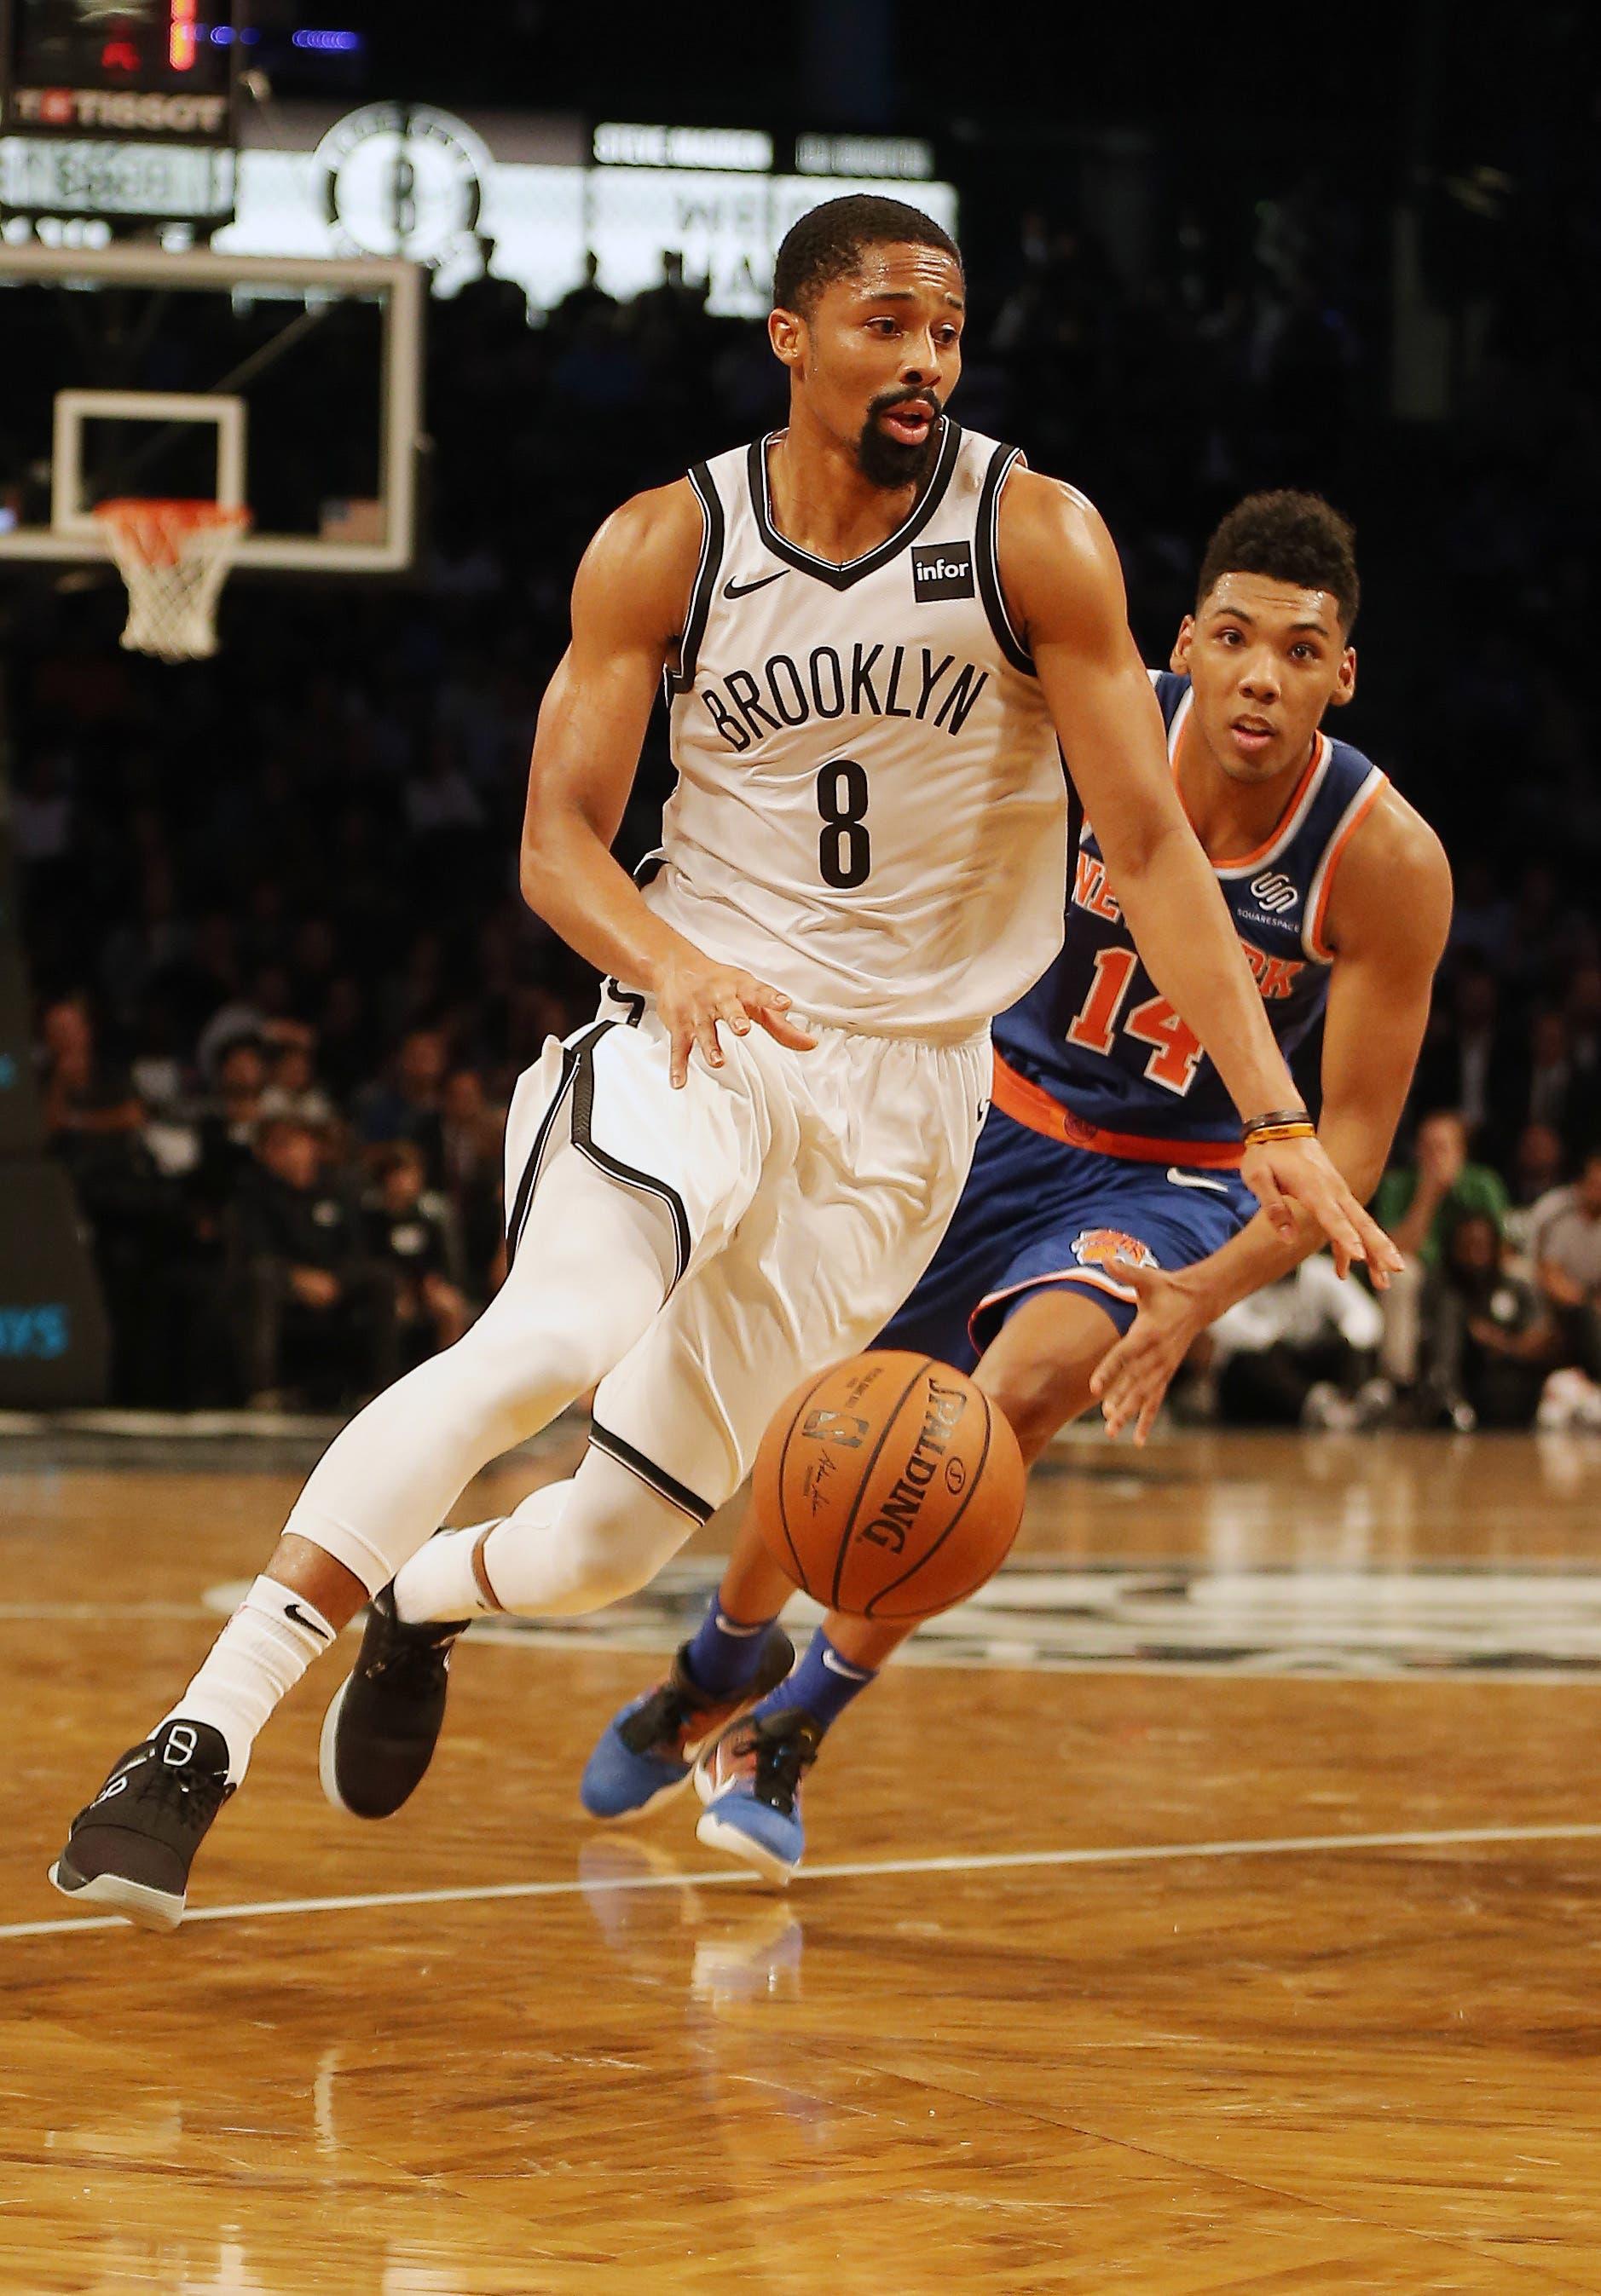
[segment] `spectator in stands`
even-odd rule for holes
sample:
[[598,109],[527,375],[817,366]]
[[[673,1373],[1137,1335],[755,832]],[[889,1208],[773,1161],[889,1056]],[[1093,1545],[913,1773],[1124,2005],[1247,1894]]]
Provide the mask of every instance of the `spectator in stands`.
[[366,1253],[358,1217],[349,1192],[324,1171],[322,1145],[315,1130],[282,1118],[261,1128],[255,1167],[238,1190],[231,1220],[240,1346],[248,1398],[257,1408],[282,1403],[286,1390],[303,1390],[315,1399],[342,1406],[390,1382],[398,1374],[394,1282],[390,1269],[375,1266]]
[[316,1129],[325,1129],[334,1122],[336,1112],[333,1100],[316,1078],[316,1032],[303,1023],[280,1022],[271,1033],[267,1084],[261,1095],[260,1112],[263,1119],[284,1117]]
[[1552,1190],[1535,1205],[1531,1216],[1529,1250],[1541,1291],[1559,1322],[1569,1358],[1592,1381],[1601,1381],[1601,1149],[1590,1149],[1575,1183]]
[[1383,1371],[1398,1388],[1411,1390],[1418,1374],[1419,1319],[1424,1275],[1442,1262],[1455,1222],[1472,1212],[1490,1216],[1499,1234],[1508,1209],[1507,1189],[1497,1172],[1487,1166],[1468,1161],[1469,1127],[1457,1110],[1439,1109],[1424,1117],[1417,1126],[1413,1164],[1393,1167],[1384,1174],[1374,1201],[1374,1215],[1407,1256],[1407,1263],[1383,1296],[1384,1328],[1382,1348]]
[[69,1171],[88,1232],[112,1331],[111,1393],[117,1403],[156,1406],[186,1399],[181,1366],[181,1304],[177,1300],[187,1240],[181,1200],[157,1164],[144,1136],[145,1111],[124,1066],[103,1056],[89,1007],[80,997],[61,999],[45,1013],[41,1030],[45,1052],[44,1113],[50,1146]]
[[85,1161],[92,1144],[138,1135],[144,1113],[125,1068],[101,1056],[88,1006],[78,997],[59,999],[46,1011],[40,1029],[44,1059],[43,1099],[45,1124],[53,1148],[71,1164]]
[[1498,981],[1486,964],[1473,958],[1459,961],[1449,997],[1438,996],[1420,1061],[1416,1092],[1420,1103],[1457,1111],[1470,1131],[1476,1131],[1498,1107],[1498,1087],[1505,1057]]
[[442,1101],[442,1154],[445,1179],[460,1238],[469,1288],[481,1300],[492,1287],[491,1270],[501,1244],[503,1223],[502,1145],[505,1110],[490,1103],[477,1070],[460,1067],[447,1078]]
[[1433,1267],[1441,1261],[1450,1230],[1457,1219],[1473,1211],[1487,1214],[1499,1230],[1509,1202],[1507,1189],[1498,1174],[1488,1166],[1468,1161],[1469,1127],[1458,1111],[1441,1108],[1424,1116],[1417,1128],[1413,1164],[1392,1168],[1384,1174],[1374,1201],[1374,1214],[1405,1253]]
[[1507,1062],[1497,1099],[1497,1135],[1513,1143],[1526,1124],[1548,1125],[1560,1137],[1574,1137],[1582,1116],[1581,1102],[1585,1080],[1573,1060],[1567,1021],[1562,1010],[1548,1007],[1536,1012],[1516,1060]]
[[393,1064],[392,1080],[378,1082],[361,1096],[357,1117],[361,1140],[374,1146],[399,1140],[410,1141],[423,1152],[430,1185],[443,1179],[442,1089],[447,1065],[447,1046],[442,1031],[431,1028],[413,1028],[403,1037]]
[[1562,1181],[1567,1160],[1564,1144],[1559,1134],[1548,1124],[1531,1123],[1518,1136],[1507,1174],[1511,1202],[1503,1224],[1503,1234],[1509,1249],[1526,1260],[1534,1206]]
[[1508,1177],[1510,1193],[1514,1205],[1529,1209],[1561,1182],[1565,1159],[1564,1142],[1559,1133],[1548,1124],[1534,1122],[1526,1125],[1516,1141]]
[[1571,978],[1564,1004],[1575,1070],[1589,1096],[1594,1097],[1601,1074],[1601,964],[1585,963],[1576,968]]
[[213,1217],[202,1222],[205,1234],[215,1234],[215,1218],[232,1199],[243,1175],[251,1168],[258,1132],[264,1114],[263,1097],[268,1072],[263,1042],[253,1036],[234,1037],[221,1052],[217,1063],[215,1094],[197,1125],[198,1153],[191,1190],[202,1212]]
[[1425,1290],[1420,1350],[1420,1393],[1428,1406],[1424,1415],[1468,1432],[1473,1427],[1527,1428],[1532,1424],[1547,1375],[1557,1359],[1561,1340],[1555,1322],[1535,1286],[1508,1268],[1507,1246],[1494,1219],[1481,1211],[1460,1217],[1450,1232],[1443,1264],[1431,1274]]
[[462,1283],[459,1244],[445,1199],[425,1190],[425,1170],[421,1152],[404,1141],[381,1151],[375,1167],[375,1190],[366,1213],[366,1244],[372,1260],[392,1270],[401,1360],[405,1368],[459,1339],[472,1318]]
[[1237,1303],[1213,1324],[1210,1335],[1219,1418],[1233,1425],[1316,1426],[1349,1431],[1383,1418],[1393,1400],[1393,1390],[1373,1373],[1383,1327],[1381,1314],[1372,1296],[1353,1281],[1339,1279],[1327,1255],[1318,1254],[1272,1285]]

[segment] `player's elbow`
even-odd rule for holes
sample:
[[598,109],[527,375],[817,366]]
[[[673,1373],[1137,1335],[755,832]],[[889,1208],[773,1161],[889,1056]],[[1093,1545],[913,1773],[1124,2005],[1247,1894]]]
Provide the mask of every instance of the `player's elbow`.
[[519,854],[519,887],[525,904],[537,915],[548,922],[553,896],[560,873],[554,861],[550,840],[541,834],[541,824],[531,810],[525,824]]

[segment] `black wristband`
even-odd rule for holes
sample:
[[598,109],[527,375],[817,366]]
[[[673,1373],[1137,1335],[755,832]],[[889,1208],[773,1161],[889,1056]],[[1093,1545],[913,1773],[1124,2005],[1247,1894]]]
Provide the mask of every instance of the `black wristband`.
[[1310,1112],[1303,1107],[1268,1112],[1244,1121],[1242,1126],[1242,1137],[1248,1141],[1252,1135],[1272,1128],[1287,1126],[1310,1125]]

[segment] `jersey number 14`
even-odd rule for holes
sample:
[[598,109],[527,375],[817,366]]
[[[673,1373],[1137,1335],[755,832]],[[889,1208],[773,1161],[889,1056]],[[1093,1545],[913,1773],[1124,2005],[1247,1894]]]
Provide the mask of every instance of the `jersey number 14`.
[[1167,1000],[1156,996],[1140,1004],[1124,1019],[1121,1013],[1139,960],[1134,950],[1113,947],[1098,950],[1094,960],[1094,978],[1083,1004],[1066,1031],[1068,1041],[1096,1054],[1110,1054],[1121,1027],[1121,1035],[1153,1048],[1143,1070],[1145,1078],[1179,1096],[1188,1092],[1203,1053],[1199,1040]]

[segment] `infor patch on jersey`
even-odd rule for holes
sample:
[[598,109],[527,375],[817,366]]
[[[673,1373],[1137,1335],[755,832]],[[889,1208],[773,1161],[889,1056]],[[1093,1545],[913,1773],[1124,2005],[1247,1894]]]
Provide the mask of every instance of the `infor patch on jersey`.
[[1144,1242],[1124,1232],[1105,1228],[1083,1231],[1074,1240],[1071,1250],[1080,1263],[1114,1271],[1118,1263],[1149,1268],[1160,1267],[1156,1257]]

